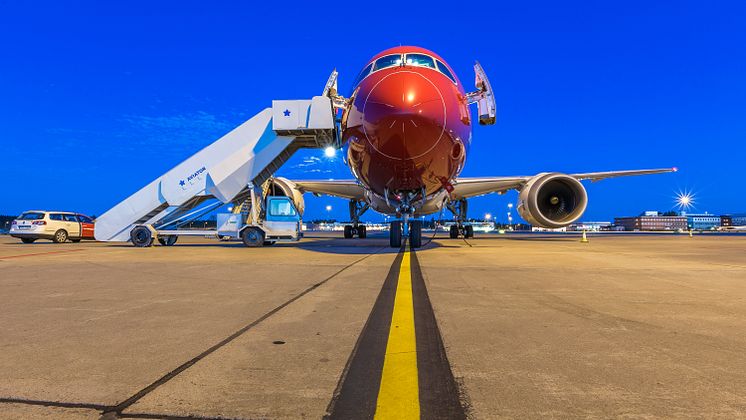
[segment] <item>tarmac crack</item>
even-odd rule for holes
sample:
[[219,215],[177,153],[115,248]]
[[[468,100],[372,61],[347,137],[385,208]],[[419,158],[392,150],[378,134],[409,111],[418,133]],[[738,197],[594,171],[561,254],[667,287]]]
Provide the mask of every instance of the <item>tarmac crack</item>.
[[[128,408],[144,397],[214,352],[233,341],[275,314],[336,277],[350,268],[368,258],[379,253],[386,248],[383,247],[350,263],[323,280],[312,285],[250,323],[241,328],[193,358],[183,363],[144,388],[138,391],[128,398],[115,406],[99,406],[103,412],[102,419],[125,418],[161,418],[165,416],[154,416],[144,413],[122,413]],[[190,417],[166,416],[167,418],[188,419],[204,419],[204,417]]]

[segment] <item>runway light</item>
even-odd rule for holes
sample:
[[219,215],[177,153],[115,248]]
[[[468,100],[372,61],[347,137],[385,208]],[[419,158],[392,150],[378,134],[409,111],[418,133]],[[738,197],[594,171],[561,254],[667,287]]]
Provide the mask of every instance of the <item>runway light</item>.
[[330,146],[329,146],[324,149],[324,154],[327,158],[331,158],[335,156],[336,154],[336,150],[334,147]]

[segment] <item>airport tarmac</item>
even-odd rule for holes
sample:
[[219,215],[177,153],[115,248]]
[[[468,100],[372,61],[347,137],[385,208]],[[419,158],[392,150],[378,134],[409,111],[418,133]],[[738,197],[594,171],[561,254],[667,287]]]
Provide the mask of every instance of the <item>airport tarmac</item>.
[[381,233],[364,240],[338,238],[339,234],[311,233],[299,243],[249,249],[240,244],[201,239],[180,240],[174,247],[135,248],[126,244],[38,242],[29,246],[3,235],[0,242],[0,418],[319,418],[351,418],[396,413],[432,418],[746,417],[746,235],[590,235],[590,243],[580,243],[578,235],[481,235],[468,241],[439,238],[416,252],[391,250]]

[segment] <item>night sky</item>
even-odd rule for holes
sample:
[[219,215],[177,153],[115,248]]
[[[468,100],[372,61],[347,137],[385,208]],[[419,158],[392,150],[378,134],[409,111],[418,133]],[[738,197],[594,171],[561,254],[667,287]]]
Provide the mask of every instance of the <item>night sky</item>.
[[[338,68],[342,93],[348,94],[352,80],[373,54],[395,45],[416,45],[431,49],[446,59],[469,90],[473,90],[473,61],[481,61],[497,94],[498,120],[494,126],[476,128],[463,176],[529,175],[545,171],[581,172],[679,166],[677,174],[609,180],[587,185],[590,200],[584,221],[607,220],[644,211],[673,209],[675,192],[689,189],[697,195],[695,211],[719,213],[746,212],[746,23],[744,2],[492,2],[425,2],[402,7],[400,2],[390,4],[365,2],[274,2],[261,8],[249,2],[87,2],[0,2],[0,7],[0,142],[3,152],[5,193],[0,198],[0,214],[16,214],[29,209],[71,210],[98,215],[264,108],[274,99],[305,99],[320,94],[331,70]],[[326,159],[321,150],[300,151],[279,173],[295,179],[352,178],[340,158]],[[305,219],[326,218],[348,219],[345,201],[307,195]],[[470,216],[481,217],[487,212],[504,221],[508,203],[516,200],[515,192],[472,199]],[[365,220],[383,220],[370,211]]]

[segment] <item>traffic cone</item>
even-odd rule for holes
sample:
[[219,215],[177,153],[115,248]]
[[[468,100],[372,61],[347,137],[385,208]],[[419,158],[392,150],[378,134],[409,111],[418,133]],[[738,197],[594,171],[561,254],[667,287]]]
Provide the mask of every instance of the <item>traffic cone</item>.
[[580,242],[583,243],[588,243],[589,241],[587,237],[586,232],[587,231],[583,230],[582,235]]

